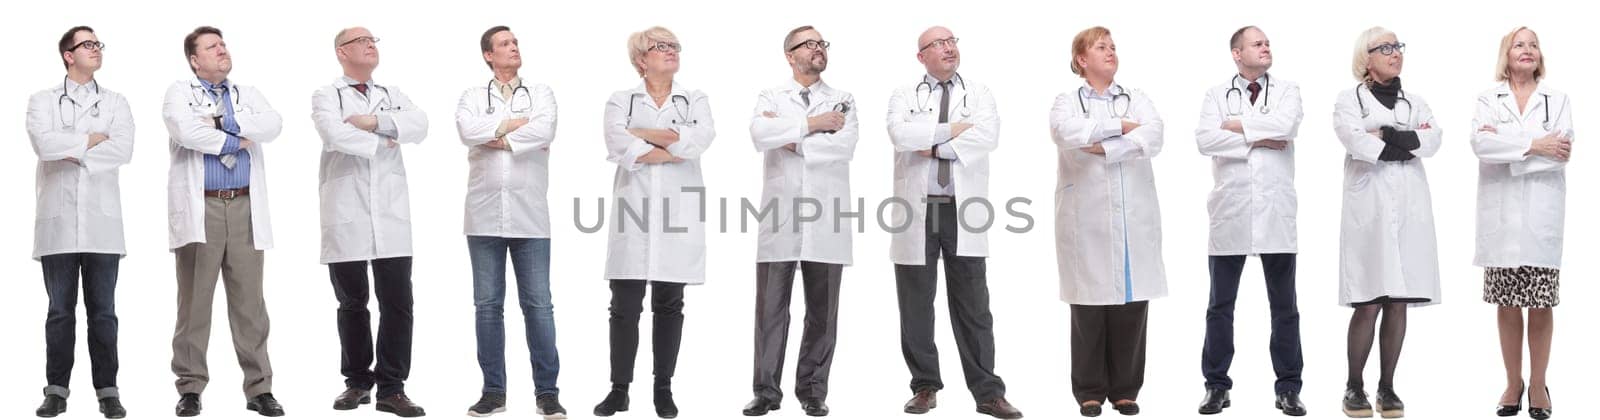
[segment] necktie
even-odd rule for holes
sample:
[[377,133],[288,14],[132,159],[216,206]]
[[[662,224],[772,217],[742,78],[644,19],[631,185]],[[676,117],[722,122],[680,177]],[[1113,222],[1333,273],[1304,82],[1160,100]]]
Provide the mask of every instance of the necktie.
[[[939,83],[941,88],[941,96],[938,122],[942,124],[948,122],[948,111],[950,99],[950,89],[951,81],[946,81]],[[950,171],[950,161],[934,156],[938,160],[937,179],[940,188],[944,188],[950,185],[951,176]]]
[[1255,82],[1251,82],[1247,87],[1247,89],[1250,93],[1250,101],[1253,106],[1257,101],[1259,92],[1261,91],[1261,87],[1259,83]]
[[812,92],[807,88],[803,88],[799,93],[805,107],[809,108],[810,104],[809,95]]
[[[219,84],[211,88],[215,100],[219,105],[216,111],[220,117],[226,112],[227,87]],[[233,152],[219,156],[219,161],[226,169],[231,170],[234,168],[237,162],[237,156]]]
[[350,84],[351,88],[352,87],[364,96],[368,93],[368,85],[364,83]]

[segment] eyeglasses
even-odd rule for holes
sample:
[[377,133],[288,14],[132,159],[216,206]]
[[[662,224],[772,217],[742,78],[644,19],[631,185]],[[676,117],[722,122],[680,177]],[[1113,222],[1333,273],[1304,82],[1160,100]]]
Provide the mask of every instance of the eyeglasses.
[[1367,50],[1368,53],[1378,52],[1386,56],[1392,55],[1396,53],[1400,53],[1403,54],[1406,46],[1406,44],[1396,42],[1398,43],[1390,43],[1382,44]]
[[788,51],[792,52],[803,47],[812,50],[819,50],[817,49],[825,50],[829,48],[831,44],[830,42],[821,40],[808,40],[797,44],[789,48]]
[[683,51],[681,45],[677,43],[667,42],[659,42],[647,49],[647,51],[655,51],[663,53],[673,52],[674,53]]
[[919,50],[919,52],[931,48],[954,48],[958,42],[960,38],[952,37],[950,38],[938,39],[922,46]]
[[360,43],[366,45],[372,45],[378,43],[381,39],[376,37],[370,36],[360,36],[344,42],[338,45],[341,47],[346,46],[351,44]]
[[86,48],[92,51],[100,51],[105,48],[106,44],[93,40],[86,40],[68,49],[69,52],[74,51],[80,48]]

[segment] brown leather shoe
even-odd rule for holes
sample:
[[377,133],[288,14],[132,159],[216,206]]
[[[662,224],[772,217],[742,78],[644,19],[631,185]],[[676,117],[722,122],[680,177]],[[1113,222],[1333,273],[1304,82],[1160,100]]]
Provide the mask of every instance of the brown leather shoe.
[[420,417],[425,415],[424,409],[414,403],[404,394],[400,393],[379,399],[376,404],[377,411],[391,413],[401,417],[409,418],[414,417]]
[[904,406],[904,412],[911,414],[924,414],[937,407],[936,394],[937,390],[931,389],[925,389],[916,392],[913,398],[908,401]]
[[999,397],[978,405],[977,412],[981,414],[989,415],[998,419],[1012,420],[1015,419],[1020,419],[1024,416],[1020,411],[1013,406],[1003,397]]

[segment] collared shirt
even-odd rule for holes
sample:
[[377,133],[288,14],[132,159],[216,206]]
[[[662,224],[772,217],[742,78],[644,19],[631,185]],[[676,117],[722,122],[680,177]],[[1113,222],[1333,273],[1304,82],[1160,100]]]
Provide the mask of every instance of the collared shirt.
[[[382,114],[376,115],[377,121],[377,127],[372,133],[392,139],[399,137],[397,128],[391,116]],[[384,89],[371,80],[364,82],[359,82],[347,76],[342,76],[341,79],[344,84],[348,85],[354,90],[356,85],[363,85],[367,86],[367,93],[363,94],[356,90],[357,94],[370,98],[371,93],[375,89]],[[385,90],[385,100],[394,100],[387,97],[387,90]]]
[[[956,153],[952,147],[940,147],[952,140],[950,125],[957,117],[956,110],[961,106],[959,98],[952,97],[949,104],[950,108],[945,110],[948,122],[938,124],[935,130],[935,138],[944,139],[933,148],[938,152],[935,158],[946,160],[958,160]],[[938,174],[939,166],[937,162],[930,166],[927,186],[929,195],[938,195],[955,196],[954,173],[946,186],[940,187],[938,181]],[[931,75],[924,75],[924,81],[930,84],[933,92],[929,96],[929,106],[936,107],[941,103],[944,93],[939,81]],[[963,86],[953,77],[946,81],[952,91]],[[938,116],[938,110],[934,110],[934,116]]]
[[[219,154],[207,154],[203,156],[205,172],[204,189],[209,190],[236,189],[250,186],[250,156],[249,151],[240,147],[240,139],[236,136],[240,129],[235,118],[232,85],[226,80],[217,85],[202,79],[200,82],[210,97],[217,105],[222,118],[222,130],[228,136]],[[221,155],[234,154],[237,160],[232,170],[221,163]]]
[[[509,105],[514,99],[514,96],[518,88],[522,87],[522,81],[519,75],[506,83],[501,83],[498,79],[494,79],[490,82],[506,101]],[[503,137],[510,132],[509,127],[511,119],[506,119],[500,124],[495,133],[495,137]]]

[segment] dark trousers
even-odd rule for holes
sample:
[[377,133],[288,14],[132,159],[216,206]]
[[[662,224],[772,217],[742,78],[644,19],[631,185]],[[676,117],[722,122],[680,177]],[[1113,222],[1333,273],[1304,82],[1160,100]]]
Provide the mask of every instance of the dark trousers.
[[986,401],[1005,396],[1005,386],[1001,378],[994,373],[995,353],[992,316],[989,307],[985,258],[956,256],[958,230],[956,206],[946,199],[929,203],[925,227],[926,260],[923,265],[896,265],[895,270],[901,331],[902,352],[912,377],[910,385],[913,392],[928,389],[938,390],[943,388],[934,336],[935,311],[933,306],[937,291],[938,263],[942,254],[944,261],[948,308],[967,387],[977,401]]
[[653,315],[652,341],[654,388],[658,390],[670,390],[680,347],[683,328],[684,284],[653,281],[631,280],[610,280],[612,298],[609,309],[611,382],[615,385],[631,384],[639,341],[639,325],[647,283],[650,287],[651,307]]
[[791,261],[757,263],[757,274],[754,343],[753,391],[755,395],[774,400],[782,399],[781,380],[789,329],[791,293],[797,266],[802,272],[806,312],[796,371],[795,388],[797,400],[825,400],[828,392],[828,379],[836,343],[838,307],[843,265],[807,261],[798,263]]
[[[1300,392],[1302,387],[1301,373],[1303,366],[1295,281],[1296,254],[1261,254],[1260,258],[1271,312],[1271,335],[1269,345],[1272,364],[1277,378],[1274,388],[1276,393]],[[1206,315],[1206,331],[1201,367],[1207,389],[1231,389],[1233,383],[1228,373],[1234,354],[1234,310],[1241,276],[1246,260],[1244,255],[1209,256],[1211,283],[1210,299]]]
[[1148,306],[1147,300],[1119,305],[1071,305],[1071,377],[1072,391],[1078,402],[1099,401],[1137,400],[1144,378]]
[[372,368],[375,356],[370,313],[368,309],[369,295],[367,270],[369,261],[356,261],[327,264],[338,305],[337,326],[341,349],[341,369],[347,387],[371,390],[376,383],[378,399],[404,393],[404,381],[408,378],[411,363],[414,319],[413,312],[412,257],[376,259],[370,262],[373,280],[371,289],[376,292],[380,315],[376,346],[376,369]]
[[46,365],[47,393],[66,397],[75,355],[76,309],[81,275],[87,318],[88,347],[92,370],[91,374],[94,387],[101,396],[116,396],[116,378],[119,367],[117,344],[118,336],[118,319],[115,313],[115,290],[117,282],[120,254],[68,253],[40,256],[45,288],[49,299],[45,328],[46,336]]

